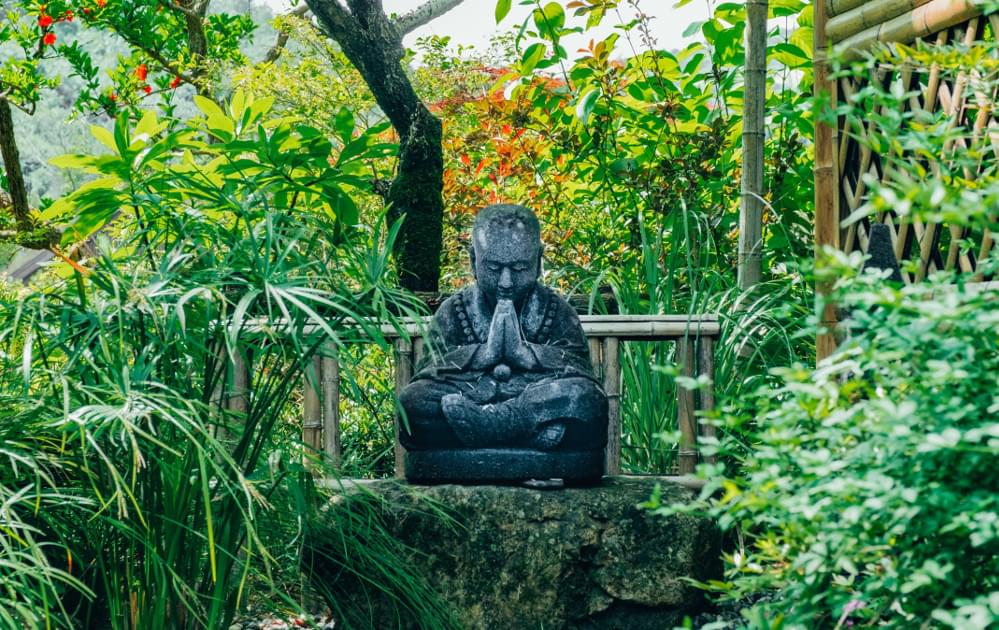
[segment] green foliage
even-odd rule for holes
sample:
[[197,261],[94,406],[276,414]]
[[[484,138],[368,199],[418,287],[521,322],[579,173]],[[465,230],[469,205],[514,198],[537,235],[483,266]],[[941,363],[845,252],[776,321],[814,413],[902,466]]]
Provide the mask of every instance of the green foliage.
[[[360,341],[386,347],[377,322],[397,322],[399,314],[414,313],[412,301],[387,283],[388,253],[397,225],[386,235],[357,228],[349,206],[337,205],[351,182],[352,161],[382,154],[383,147],[362,135],[352,154],[330,162],[330,144],[313,129],[287,119],[267,118],[270,102],[239,93],[222,108],[202,100],[203,115],[175,128],[149,111],[136,122],[120,115],[113,131],[94,128],[110,154],[65,156],[60,165],[91,170],[100,178],[50,207],[46,219],[67,222],[67,244],[112,221],[120,234],[115,243],[100,235],[93,261],[66,261],[67,278],[46,289],[27,290],[0,302],[0,429],[9,432],[32,426],[30,445],[11,441],[0,462],[4,492],[10,487],[8,528],[22,535],[2,552],[28,570],[0,575],[27,612],[18,613],[29,626],[64,604],[67,625],[110,625],[115,628],[228,627],[250,584],[275,591],[272,605],[297,609],[288,595],[298,582],[297,567],[284,550],[291,540],[301,543],[304,526],[326,499],[311,485],[312,471],[301,463],[313,457],[297,444],[291,395],[312,357],[326,345]],[[422,612],[429,625],[441,610],[431,592],[399,564],[388,541],[374,558],[386,571],[372,578],[374,587],[397,592],[401,604]],[[242,364],[249,372],[245,391],[238,390]],[[339,512],[330,509],[322,518],[336,520]],[[346,536],[344,546],[366,542]]]
[[825,269],[841,280],[835,299],[850,312],[849,338],[835,355],[813,371],[800,366],[775,370],[783,384],[757,394],[758,415],[726,418],[732,426],[754,421],[759,427],[751,452],[741,462],[746,475],[713,482],[705,493],[724,491],[710,509],[724,528],[738,527],[745,535],[737,549],[726,557],[729,581],[707,585],[734,599],[774,591],[746,615],[750,627],[790,628],[837,627],[849,622],[905,628],[930,620],[956,628],[982,628],[999,621],[999,555],[999,487],[992,472],[999,463],[999,431],[996,375],[999,371],[999,302],[987,292],[977,291],[944,274],[925,284],[893,289],[878,274],[858,275],[859,257],[842,258]]
[[[703,466],[708,481],[703,506],[724,528],[738,531],[736,550],[726,557],[726,580],[703,585],[729,598],[755,604],[742,612],[751,628],[805,628],[850,626],[987,628],[999,623],[999,486],[993,473],[999,463],[999,301],[994,290],[973,282],[973,274],[938,273],[919,283],[896,287],[879,272],[860,273],[864,257],[830,251],[816,268],[816,280],[833,288],[829,297],[843,313],[843,339],[837,352],[812,370],[800,365],[771,370],[781,382],[761,389],[745,403],[731,405],[719,421],[729,431],[718,447],[736,466]],[[859,124],[849,131],[881,154],[882,168],[892,176],[867,179],[872,194],[848,224],[891,209],[902,219],[927,226],[944,220],[964,237],[958,244],[963,254],[978,252],[983,235],[994,239],[999,232],[994,211],[999,177],[985,141],[947,115],[904,110],[900,105],[911,96],[893,81],[860,89],[837,113]],[[869,76],[871,62],[884,69],[903,60],[909,69],[936,68],[940,79],[969,75],[995,58],[993,42],[969,47],[887,51],[842,72]],[[999,251],[991,247],[976,261],[981,274],[995,274]],[[995,73],[978,74],[981,89],[994,90]],[[753,436],[751,445],[735,442],[736,435]],[[652,500],[651,506],[665,514],[673,510]]]

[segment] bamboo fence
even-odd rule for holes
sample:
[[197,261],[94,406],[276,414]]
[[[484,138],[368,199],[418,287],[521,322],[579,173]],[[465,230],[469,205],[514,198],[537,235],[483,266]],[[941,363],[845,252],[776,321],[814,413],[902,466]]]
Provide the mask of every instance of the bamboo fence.
[[[972,0],[816,0],[814,11],[814,63],[816,96],[833,108],[872,84],[901,88],[904,93],[913,92],[906,104],[907,109],[946,114],[952,127],[968,131],[944,147],[947,152],[967,151],[970,138],[992,138],[979,164],[981,169],[994,164],[999,155],[999,128],[995,93],[982,93],[973,78],[962,74],[950,77],[934,66],[925,71],[905,64],[895,68],[874,67],[866,78],[832,78],[827,60],[831,48],[848,60],[855,59],[879,43],[912,44],[920,39],[939,46],[950,42],[968,44],[988,38],[994,40],[999,29],[999,15],[984,16]],[[840,115],[835,125],[817,121],[815,129],[815,247],[831,246],[844,251],[866,250],[871,223],[881,223],[889,226],[897,260],[914,262],[915,271],[902,273],[905,283],[919,282],[935,270],[956,269],[971,273],[977,281],[996,280],[977,270],[977,261],[985,257],[995,245],[989,232],[974,235],[957,226],[923,222],[886,211],[843,227],[842,221],[868,200],[864,175],[869,174],[885,182],[892,177],[892,165],[860,141],[871,131],[871,121]],[[836,349],[833,336],[828,332],[817,338],[817,355],[820,360]],[[836,324],[835,310],[830,304],[821,316],[825,329],[829,332]],[[967,239],[974,239],[974,248],[967,250]]]

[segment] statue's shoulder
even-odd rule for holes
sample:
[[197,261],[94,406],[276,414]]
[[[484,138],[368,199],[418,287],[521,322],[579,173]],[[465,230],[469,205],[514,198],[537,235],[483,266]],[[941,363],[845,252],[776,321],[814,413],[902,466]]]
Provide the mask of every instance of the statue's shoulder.
[[470,285],[446,298],[440,305],[435,314],[435,318],[446,320],[456,317],[460,313],[468,314],[469,306],[473,301],[475,296],[474,290],[474,285]]
[[557,290],[539,282],[538,286],[548,306],[547,310],[557,317],[561,320],[569,320],[578,323],[579,319],[575,309],[563,295]]

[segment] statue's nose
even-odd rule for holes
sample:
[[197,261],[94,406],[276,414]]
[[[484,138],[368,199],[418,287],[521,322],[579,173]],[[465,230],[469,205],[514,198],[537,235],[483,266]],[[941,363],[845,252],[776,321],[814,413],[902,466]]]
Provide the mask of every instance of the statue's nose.
[[511,274],[509,268],[504,267],[501,273],[498,286],[502,288],[512,288],[512,279]]

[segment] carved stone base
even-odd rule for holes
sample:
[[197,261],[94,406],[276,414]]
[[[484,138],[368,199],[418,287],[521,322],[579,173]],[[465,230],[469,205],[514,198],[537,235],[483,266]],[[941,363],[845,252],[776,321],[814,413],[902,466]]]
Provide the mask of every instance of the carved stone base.
[[560,479],[577,484],[596,483],[604,473],[605,453],[604,449],[575,452],[547,452],[525,449],[453,449],[426,451],[408,451],[405,456],[405,476],[411,482],[429,483],[462,482],[515,482],[531,479]]

